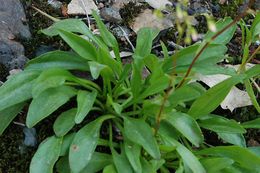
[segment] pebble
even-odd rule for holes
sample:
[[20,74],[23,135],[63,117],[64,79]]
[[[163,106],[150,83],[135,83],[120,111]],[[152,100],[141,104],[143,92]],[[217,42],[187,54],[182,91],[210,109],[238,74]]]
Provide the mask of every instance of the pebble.
[[108,21],[116,23],[120,23],[122,20],[122,18],[121,17],[118,9],[111,7],[107,7],[109,8],[104,8],[100,10],[100,13],[101,17]]
[[52,7],[56,9],[60,9],[62,5],[62,2],[61,2],[57,0],[48,0],[48,4],[52,6]]

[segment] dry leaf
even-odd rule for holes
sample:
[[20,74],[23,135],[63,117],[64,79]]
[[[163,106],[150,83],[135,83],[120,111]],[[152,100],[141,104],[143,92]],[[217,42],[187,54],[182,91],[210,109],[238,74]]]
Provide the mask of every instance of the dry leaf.
[[72,0],[68,5],[68,14],[71,15],[79,15],[77,14],[87,15],[92,13],[92,10],[98,10],[98,8],[94,2],[93,0]]
[[135,18],[135,19],[132,25],[131,23],[131,28],[136,32],[142,28],[145,27],[156,28],[160,30],[163,30],[173,26],[172,21],[170,19],[164,18],[160,18],[154,14],[153,15],[153,11],[149,9],[147,9],[142,12],[144,13],[139,14],[139,16]]
[[124,6],[130,2],[136,3],[140,0],[114,0],[113,3],[113,7],[119,9],[123,8]]
[[171,2],[167,0],[145,0],[149,5],[155,9],[165,9],[167,4],[171,5]]

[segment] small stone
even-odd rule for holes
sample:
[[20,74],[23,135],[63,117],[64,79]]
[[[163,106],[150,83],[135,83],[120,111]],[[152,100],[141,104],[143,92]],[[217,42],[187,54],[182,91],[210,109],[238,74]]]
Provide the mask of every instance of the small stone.
[[120,23],[122,20],[122,18],[121,17],[118,9],[111,7],[107,7],[109,8],[105,8],[101,9],[100,13],[101,17],[108,21],[116,23]]
[[62,2],[61,2],[57,0],[48,0],[48,4],[52,6],[52,7],[56,9],[60,9],[62,5]]
[[96,10],[97,12],[98,8],[94,2],[93,0],[72,0],[68,5],[68,14],[71,15],[80,15],[78,14],[84,15],[88,15],[92,13],[92,10]]
[[15,35],[10,33],[8,36],[9,41],[10,40],[14,40],[16,38]]
[[99,3],[98,6],[99,9],[101,9],[105,7],[104,3]]
[[113,34],[118,38],[125,37],[125,35],[128,36],[132,35],[131,34],[130,28],[129,30],[127,27],[122,26],[120,27],[116,27],[112,29]]

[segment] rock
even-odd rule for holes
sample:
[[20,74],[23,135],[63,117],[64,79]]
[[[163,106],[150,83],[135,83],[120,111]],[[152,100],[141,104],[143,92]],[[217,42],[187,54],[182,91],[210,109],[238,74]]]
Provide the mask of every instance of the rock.
[[24,139],[23,144],[26,146],[35,147],[37,144],[37,138],[36,129],[34,128],[30,128],[24,127],[23,132],[25,136]]
[[[19,0],[0,0],[1,5],[0,8],[0,64],[2,64],[9,71],[13,69],[19,69],[23,68],[24,64],[26,63],[27,59],[24,55],[24,49],[23,45],[16,41],[14,40],[17,38],[25,39],[29,39],[31,36],[28,25],[27,26],[24,22],[26,21],[24,10]],[[0,79],[0,80],[4,80],[5,79]]]
[[62,6],[62,2],[61,2],[57,0],[48,0],[48,4],[54,8],[56,9],[60,9]]
[[113,28],[112,31],[114,35],[118,38],[121,38],[126,36],[124,35],[128,36],[132,35],[131,34],[130,28],[129,30],[128,28],[124,26],[118,27],[120,26]]
[[98,10],[98,8],[96,4],[95,4],[93,0],[72,0],[68,5],[68,14],[71,15],[80,15],[78,14],[84,15],[88,15],[92,13],[92,10]]
[[161,30],[163,30],[172,27],[173,25],[172,21],[166,17],[160,18],[154,14],[153,15],[153,11],[149,9],[147,9],[142,12],[144,13],[139,14],[139,15],[134,21],[131,25],[131,28],[137,33],[139,29],[143,28],[144,27],[148,27],[155,28]]
[[19,0],[0,0],[0,27],[1,35],[3,35],[2,31],[5,30],[9,30],[9,34],[11,33],[17,37],[25,39],[29,39],[31,36],[28,25],[25,24],[26,20],[26,15],[25,17],[24,9]]
[[170,1],[166,0],[145,0],[149,5],[155,9],[165,9],[167,5],[172,5],[172,3]]
[[111,7],[107,7],[109,8],[104,8],[100,10],[100,13],[101,17],[108,21],[116,23],[120,23],[122,20],[121,15],[120,17],[119,9],[118,9]]

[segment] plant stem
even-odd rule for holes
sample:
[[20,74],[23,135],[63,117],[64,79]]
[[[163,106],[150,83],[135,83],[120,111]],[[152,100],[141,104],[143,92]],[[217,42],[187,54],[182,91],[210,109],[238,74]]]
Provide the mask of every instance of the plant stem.
[[[184,77],[181,81],[176,88],[178,88],[182,86],[186,80],[190,73],[195,63],[201,55],[210,44],[213,41],[220,35],[232,26],[236,24],[239,20],[247,14],[247,11],[252,5],[255,1],[256,0],[250,0],[246,9],[229,24],[219,31],[208,41],[207,41],[196,55],[190,65]],[[155,135],[156,135],[159,129],[162,113],[163,113],[166,102],[170,94],[174,88],[173,89],[171,85],[173,81],[175,73],[174,72],[170,75],[172,76],[170,80],[169,86],[163,98],[162,104],[156,118]],[[174,61],[173,64],[175,63]]]

